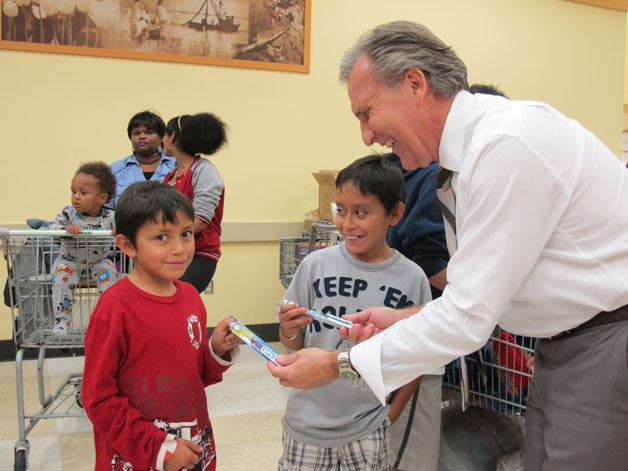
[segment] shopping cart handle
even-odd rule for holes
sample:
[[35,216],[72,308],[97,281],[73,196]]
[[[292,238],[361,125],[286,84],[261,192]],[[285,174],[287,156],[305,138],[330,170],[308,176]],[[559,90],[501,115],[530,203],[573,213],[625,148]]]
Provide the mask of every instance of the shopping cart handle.
[[70,234],[64,229],[9,229],[0,227],[0,237],[20,236],[33,237],[47,236],[58,237],[97,237],[110,236],[114,235],[112,230],[85,230],[75,235]]

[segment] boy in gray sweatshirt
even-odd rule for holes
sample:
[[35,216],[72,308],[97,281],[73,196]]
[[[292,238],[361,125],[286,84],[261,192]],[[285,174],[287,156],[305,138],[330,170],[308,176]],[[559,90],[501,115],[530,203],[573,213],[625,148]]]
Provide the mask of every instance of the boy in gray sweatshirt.
[[[281,306],[279,332],[282,343],[291,350],[315,347],[331,350],[347,350],[353,345],[340,336],[337,327],[316,320],[305,314],[310,308],[339,317],[375,305],[397,308],[424,303],[431,299],[429,283],[424,273],[417,265],[389,246],[386,241],[387,230],[399,221],[404,211],[404,182],[399,169],[380,156],[372,155],[357,160],[341,171],[336,180],[336,225],[344,241],[338,245],[314,252],[307,256],[299,266],[285,296],[289,303]],[[418,385],[418,379],[399,389],[388,406],[382,406],[365,382],[359,378],[340,378],[325,386],[311,390],[292,389],[283,420],[283,454],[279,462],[278,470],[310,469],[369,470],[390,470],[389,441],[390,424],[397,418]]]

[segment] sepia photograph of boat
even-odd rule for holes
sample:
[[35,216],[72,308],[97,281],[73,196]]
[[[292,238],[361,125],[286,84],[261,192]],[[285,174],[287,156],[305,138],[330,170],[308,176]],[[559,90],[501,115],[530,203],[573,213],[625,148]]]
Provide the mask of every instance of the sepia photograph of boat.
[[49,52],[200,63],[304,72],[309,70],[309,50],[310,0],[0,0],[2,4],[2,19],[0,33],[0,48]]

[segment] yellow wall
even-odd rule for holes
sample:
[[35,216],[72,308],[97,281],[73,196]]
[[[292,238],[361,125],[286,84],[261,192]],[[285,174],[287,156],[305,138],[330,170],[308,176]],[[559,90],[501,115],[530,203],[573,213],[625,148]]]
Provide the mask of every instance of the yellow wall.
[[[358,2],[312,0],[311,73],[304,74],[207,66],[22,52],[0,51],[0,132],[2,136],[2,172],[0,224],[22,223],[27,216],[52,217],[68,200],[69,178],[80,161],[97,159],[110,162],[129,154],[130,148],[124,129],[131,114],[146,108],[156,109],[164,116],[208,110],[219,114],[230,126],[230,145],[214,158],[227,184],[225,222],[296,222],[316,204],[316,186],[310,172],[320,169],[338,169],[367,152],[360,140],[357,124],[350,112],[344,88],[337,81],[337,68],[342,53],[365,29],[390,20],[409,19],[423,22],[457,50],[468,66],[471,81],[489,81],[501,87],[513,98],[538,99],[546,101],[578,120],[602,138],[613,151],[619,152],[621,127],[626,13],[557,0],[390,0],[362,0]],[[211,320],[232,313],[248,323],[273,322],[274,301],[281,297],[276,243],[227,243],[215,279],[215,295],[205,297]],[[10,317],[0,311],[0,338],[10,338]]]
[[[625,37],[625,50],[624,73],[624,99],[623,103],[628,105],[628,28]],[[628,129],[625,124],[623,129]],[[628,19],[628,12],[627,15],[627,21]]]
[[[628,27],[627,29],[625,39],[625,50],[624,73],[624,105],[623,124],[622,128],[624,131],[628,130]],[[628,12],[627,15],[627,24],[628,22]]]

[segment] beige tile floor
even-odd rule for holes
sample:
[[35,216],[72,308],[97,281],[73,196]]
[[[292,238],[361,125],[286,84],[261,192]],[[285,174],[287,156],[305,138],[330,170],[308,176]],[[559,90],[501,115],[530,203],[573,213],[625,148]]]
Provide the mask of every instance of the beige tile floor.
[[[288,393],[267,371],[263,359],[250,349],[243,345],[241,357],[237,365],[228,371],[223,382],[207,389],[208,406],[214,427],[218,456],[218,469],[231,471],[248,470],[276,470],[276,464],[281,452],[281,420]],[[81,471],[93,469],[94,452],[91,425],[86,417],[39,421],[27,437],[30,443],[29,465],[31,471]],[[0,469],[13,469],[15,442],[18,438],[15,375],[15,362],[0,363]],[[80,371],[84,360],[80,357],[47,360],[45,364],[46,387],[55,387],[69,374]],[[26,413],[35,413],[39,408],[36,371],[36,361],[24,361],[24,370]]]

